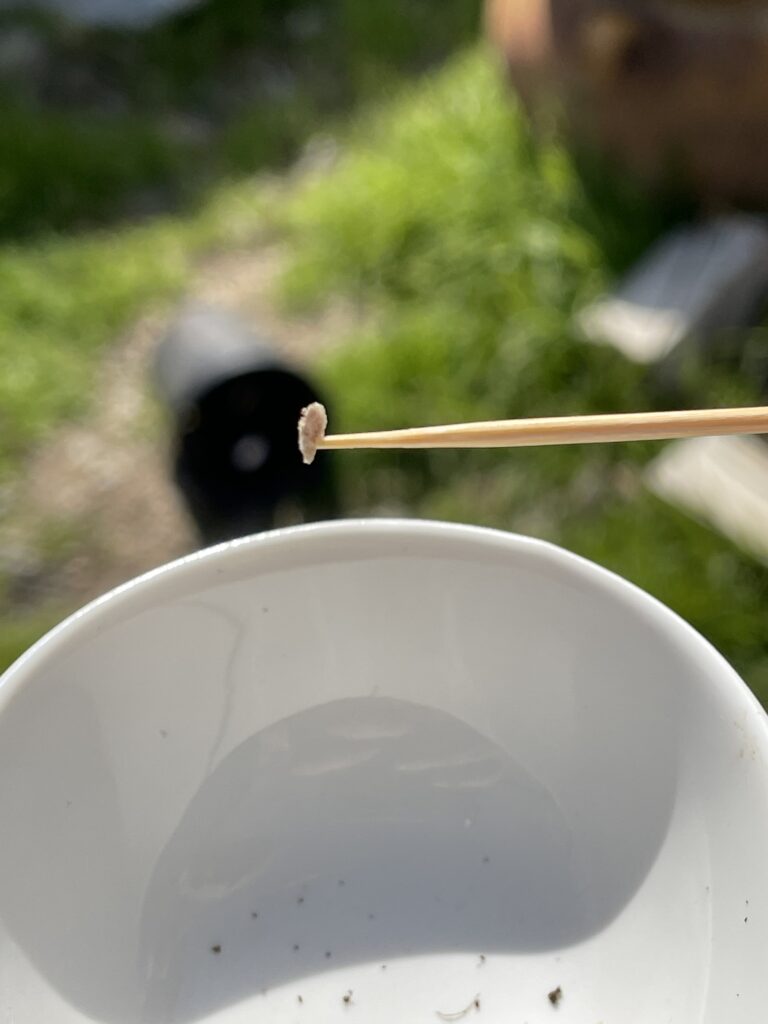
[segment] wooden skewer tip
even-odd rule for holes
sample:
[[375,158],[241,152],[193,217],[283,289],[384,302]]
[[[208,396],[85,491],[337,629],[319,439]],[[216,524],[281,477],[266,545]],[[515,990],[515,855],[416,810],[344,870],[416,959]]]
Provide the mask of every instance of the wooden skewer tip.
[[302,410],[298,426],[298,443],[304,464],[309,465],[313,462],[318,448],[324,438],[328,421],[325,407],[320,402],[313,402]]

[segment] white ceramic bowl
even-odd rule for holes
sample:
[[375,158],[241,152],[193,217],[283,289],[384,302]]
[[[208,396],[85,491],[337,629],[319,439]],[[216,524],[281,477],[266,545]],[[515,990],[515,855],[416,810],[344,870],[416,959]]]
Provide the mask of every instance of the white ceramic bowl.
[[742,682],[713,649],[671,612],[617,577],[549,545],[495,532],[427,522],[343,522],[275,533],[205,551],[127,585],[68,620],[19,661],[0,684],[0,1021],[16,1024],[219,1022],[415,1024],[466,1012],[486,1024],[664,1024],[751,1024],[768,1019],[768,733],[765,716]]

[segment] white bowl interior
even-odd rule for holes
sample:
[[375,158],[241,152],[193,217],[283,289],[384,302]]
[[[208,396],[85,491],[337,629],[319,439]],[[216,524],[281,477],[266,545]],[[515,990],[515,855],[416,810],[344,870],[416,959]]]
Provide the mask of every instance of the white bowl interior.
[[341,1021],[354,1011],[370,1024],[430,1020],[467,1010],[489,1024],[548,1021],[556,1010],[570,1024],[740,1024],[763,1019],[768,1005],[768,886],[768,743],[764,713],[720,657],[669,612],[616,578],[547,545],[483,531],[409,523],[351,523],[276,534],[205,554],[128,587],[70,622],[11,671],[0,688],[0,1017],[21,1024],[297,1021]]

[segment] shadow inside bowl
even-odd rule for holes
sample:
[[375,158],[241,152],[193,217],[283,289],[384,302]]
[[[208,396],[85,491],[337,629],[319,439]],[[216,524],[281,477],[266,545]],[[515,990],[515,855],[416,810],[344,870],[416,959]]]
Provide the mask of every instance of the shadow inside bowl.
[[[0,812],[6,820],[49,813],[53,802],[74,825],[61,852],[71,884],[65,885],[49,871],[50,850],[33,848],[22,833],[4,836],[4,859],[19,871],[0,875],[0,912],[29,958],[72,1007],[109,1024],[191,1022],[284,983],[348,965],[440,952],[507,953],[559,949],[604,929],[631,899],[663,845],[674,799],[675,771],[672,737],[643,772],[632,815],[601,811],[601,792],[594,790],[591,813],[563,804],[504,748],[446,712],[400,700],[376,697],[335,700],[282,720],[243,742],[216,767],[199,789],[157,860],[142,905],[137,906],[127,874],[121,883],[128,848],[107,764],[94,744],[99,732],[87,703],[71,692],[48,711],[62,727],[37,738],[64,761],[73,742],[92,755],[78,761],[99,806],[99,846],[107,855],[91,856],[89,829],[57,791],[57,779],[34,772],[25,777],[26,809],[8,806],[14,787],[0,788]],[[110,895],[105,901],[83,899],[83,885]]]
[[[664,840],[673,796],[668,768],[647,775],[645,796],[630,819],[618,822],[579,820],[506,751],[461,721],[441,711],[397,700],[366,698],[334,701],[291,717],[246,740],[219,765],[197,794],[157,863],[142,912],[141,961],[147,982],[143,1021],[192,1021],[262,991],[339,966],[438,952],[531,952],[561,948],[589,937],[617,915],[636,890]],[[621,860],[595,878],[593,843],[617,827],[625,831]]]

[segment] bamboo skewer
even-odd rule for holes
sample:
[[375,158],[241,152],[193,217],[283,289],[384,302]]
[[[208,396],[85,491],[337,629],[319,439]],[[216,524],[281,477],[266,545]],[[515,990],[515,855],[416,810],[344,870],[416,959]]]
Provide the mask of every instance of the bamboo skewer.
[[299,426],[299,444],[305,462],[311,462],[317,450],[401,448],[405,449],[510,447],[617,442],[637,440],[658,440],[689,437],[768,433],[768,407],[761,407],[538,418],[481,422],[349,434],[325,435],[327,421],[324,408],[316,402],[303,411]]

